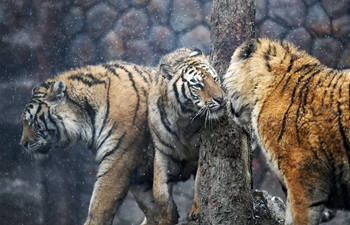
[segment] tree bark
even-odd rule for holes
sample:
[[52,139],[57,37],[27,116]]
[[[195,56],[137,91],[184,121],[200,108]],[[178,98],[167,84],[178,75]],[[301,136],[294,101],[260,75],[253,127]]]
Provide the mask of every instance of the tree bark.
[[[200,167],[202,172],[201,189],[201,207],[200,224],[215,224],[246,225],[253,224],[253,209],[252,186],[251,161],[251,152],[249,136],[243,129],[235,124],[231,118],[226,116],[216,123],[202,131],[202,141],[200,153]],[[211,54],[210,58],[213,65],[221,77],[224,75],[227,69],[232,55],[237,46],[246,40],[254,36],[254,29],[255,13],[253,0],[213,0],[212,5],[211,28]]]

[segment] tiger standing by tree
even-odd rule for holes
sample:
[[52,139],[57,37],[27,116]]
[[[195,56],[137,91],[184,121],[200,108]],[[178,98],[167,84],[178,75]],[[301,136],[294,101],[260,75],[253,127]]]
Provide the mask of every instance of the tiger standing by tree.
[[195,178],[195,198],[187,218],[189,220],[194,220],[198,219],[199,213],[199,193],[200,173],[197,169],[198,165],[200,137],[199,136],[201,128],[206,124],[209,125],[212,119],[216,119],[223,114],[225,105],[223,92],[220,86],[219,78],[215,70],[211,67],[209,62],[205,55],[199,50],[180,49],[162,58],[159,64],[158,71],[158,75],[153,82],[150,93],[149,100],[149,124],[154,142],[155,146],[154,177],[153,194],[160,211],[160,220],[159,225],[169,225],[178,223],[178,214],[176,206],[171,195],[173,186],[176,182],[188,180],[191,175],[197,174]]
[[224,77],[224,85],[227,89],[230,102],[229,109],[239,123],[243,125],[250,121],[252,125],[253,137],[262,150],[270,167],[287,190],[286,225],[315,225],[321,222],[322,213],[325,208],[350,210],[350,74],[349,70],[338,71],[328,68],[320,63],[317,59],[298,49],[291,43],[284,41],[277,41],[266,39],[252,39],[241,45],[233,54],[228,71]]

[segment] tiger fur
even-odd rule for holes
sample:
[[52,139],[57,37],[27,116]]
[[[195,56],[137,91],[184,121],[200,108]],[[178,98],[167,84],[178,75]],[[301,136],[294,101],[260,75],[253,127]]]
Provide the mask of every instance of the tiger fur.
[[31,98],[25,107],[22,118],[23,128],[21,143],[30,154],[41,155],[45,154],[54,148],[65,148],[79,141],[84,142],[88,149],[92,150],[99,165],[97,177],[90,203],[89,210],[85,225],[110,225],[117,210],[129,190],[133,193],[139,206],[145,214],[146,218],[142,224],[157,224],[158,210],[154,202],[152,194],[153,165],[154,151],[147,123],[148,107],[148,95],[153,74],[155,69],[118,61],[94,66],[90,66],[66,72],[44,82],[39,86],[33,89]]
[[321,222],[322,213],[325,208],[350,210],[350,121],[350,70],[338,71],[322,65],[317,59],[298,49],[291,42],[272,40],[263,38],[249,40],[237,48],[233,55],[223,83],[227,90],[230,103],[229,109],[237,121],[243,125],[251,121],[253,136],[265,155],[267,162],[278,178],[287,188],[286,216],[285,225],[315,225]]
[[179,215],[171,194],[174,183],[187,180],[192,174],[195,175],[195,198],[187,218],[189,220],[197,220],[199,215],[199,191],[200,173],[197,169],[199,154],[199,133],[202,127],[211,120],[219,117],[224,112],[224,95],[220,85],[219,78],[215,70],[211,67],[207,58],[200,50],[196,49],[192,51],[188,49],[181,49],[162,58],[159,64],[158,75],[155,79],[152,85],[149,98],[149,124],[156,151],[154,165],[154,175],[153,192],[154,198],[160,210],[160,220],[159,225],[177,224]]

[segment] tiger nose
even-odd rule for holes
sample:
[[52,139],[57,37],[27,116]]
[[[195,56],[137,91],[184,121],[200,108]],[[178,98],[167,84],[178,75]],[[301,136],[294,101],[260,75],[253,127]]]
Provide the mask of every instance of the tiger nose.
[[18,143],[25,148],[28,149],[29,145],[29,142],[27,141],[22,142]]
[[25,148],[28,149],[29,145],[29,139],[25,137],[22,137],[19,144]]
[[219,97],[212,99],[219,104],[221,105],[222,104],[224,99],[222,98],[224,97]]

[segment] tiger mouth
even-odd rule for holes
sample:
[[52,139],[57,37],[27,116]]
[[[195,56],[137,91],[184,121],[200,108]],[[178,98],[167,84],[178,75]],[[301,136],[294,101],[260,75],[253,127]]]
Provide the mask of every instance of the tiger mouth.
[[218,113],[224,109],[224,105],[214,105],[216,106],[209,107],[209,110],[213,112],[214,113]]
[[44,146],[35,148],[31,147],[33,148],[28,147],[30,148],[25,148],[27,151],[28,152],[31,154],[47,154],[51,149],[51,147],[49,146]]
[[225,107],[224,108],[224,104],[218,104],[214,105],[210,105],[212,106],[206,105],[199,109],[199,110],[193,119],[197,117],[204,117],[206,122],[207,121],[214,119],[218,119],[221,115],[223,115]]
[[48,147],[43,147],[38,149],[35,151],[41,154],[47,154],[50,150],[52,148]]
[[226,105],[226,101],[224,100],[222,100],[218,102],[216,100],[216,104],[210,105],[207,106],[212,113],[218,113],[220,114],[224,109]]

